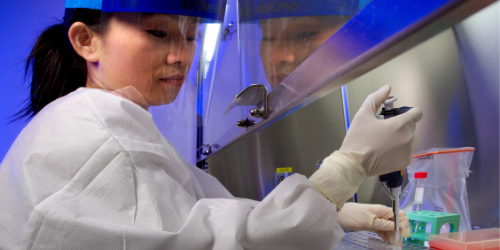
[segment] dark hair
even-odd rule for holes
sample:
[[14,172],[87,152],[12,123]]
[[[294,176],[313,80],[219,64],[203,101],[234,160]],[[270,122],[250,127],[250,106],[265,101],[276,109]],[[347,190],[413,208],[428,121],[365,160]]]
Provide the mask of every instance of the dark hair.
[[37,40],[27,59],[25,69],[25,79],[29,79],[31,72],[30,87],[30,97],[25,100],[26,104],[22,110],[12,116],[13,121],[25,118],[31,118],[52,101],[73,91],[80,87],[85,86],[87,79],[87,72],[86,61],[75,52],[69,40],[68,33],[70,26],[76,22],[81,22],[85,24],[93,31],[98,32],[107,28],[111,15],[107,13],[102,15],[99,10],[85,9],[66,9],[64,17],[62,22],[51,26],[44,30]]

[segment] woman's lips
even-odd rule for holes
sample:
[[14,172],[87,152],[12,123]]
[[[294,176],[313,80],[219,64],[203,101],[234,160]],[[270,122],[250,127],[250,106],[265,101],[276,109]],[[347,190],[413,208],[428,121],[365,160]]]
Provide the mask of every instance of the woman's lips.
[[177,76],[172,76],[164,78],[160,78],[160,82],[164,83],[171,86],[178,87],[182,87],[183,84],[185,80],[185,76],[179,75],[175,75]]

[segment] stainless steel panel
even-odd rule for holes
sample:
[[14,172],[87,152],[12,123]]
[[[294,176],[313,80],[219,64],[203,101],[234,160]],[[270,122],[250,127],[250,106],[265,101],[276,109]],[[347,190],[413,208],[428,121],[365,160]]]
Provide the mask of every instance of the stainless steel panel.
[[499,45],[500,32],[499,21],[500,5],[498,2],[476,14],[455,27],[455,32],[457,39],[463,72],[463,78],[469,93],[469,98],[472,111],[472,119],[477,140],[476,150],[470,176],[467,180],[468,186],[470,210],[474,226],[483,227],[498,227],[500,210],[499,199],[499,151],[499,113],[499,90],[500,83],[499,70],[500,66]]
[[392,0],[380,1],[374,0],[367,5],[324,44],[318,49],[276,87],[269,95],[269,103],[270,111],[268,119],[262,121],[246,131],[237,129],[235,125],[214,142],[222,148],[248,135],[259,131],[314,101],[339,88],[352,80],[462,20],[470,15],[494,2],[494,0],[434,0],[408,1]]
[[[399,97],[398,105],[415,106],[424,110],[424,118],[417,127],[415,151],[436,147],[455,147],[474,146],[477,150],[471,167],[472,173],[467,180],[468,186],[470,209],[473,226],[484,227],[498,226],[498,206],[499,202],[498,171],[498,92],[484,93],[492,88],[476,88],[470,83],[464,82],[461,58],[453,30],[449,29],[424,43],[357,79],[347,85],[349,105],[349,110],[353,117],[368,94],[387,84],[393,85],[393,94]],[[256,199],[261,199],[272,190],[274,169],[278,167],[293,167],[295,171],[308,176],[313,173],[315,163],[340,146],[344,135],[344,126],[340,92],[337,91],[298,111],[271,126],[228,147],[208,159],[210,173],[214,175],[236,195]],[[377,177],[370,177],[365,180],[359,189],[358,198],[360,202],[390,204],[390,200],[381,188]],[[483,124],[476,119],[488,120],[486,131],[479,132],[478,124]],[[492,101],[470,101],[473,95],[479,95]]]
[[292,167],[294,172],[309,176],[316,170],[316,163],[321,160],[340,147],[345,135],[342,100],[340,90],[337,90],[323,98],[303,108],[259,132],[246,137],[227,147],[207,159],[208,172],[218,178],[229,190],[233,195],[260,200],[274,188],[274,175],[276,168],[287,167]]
[[[488,29],[460,23],[455,30],[449,29],[349,83],[347,87],[350,113],[352,118],[368,94],[387,84],[393,85],[393,94],[399,97],[398,106],[415,106],[424,110],[424,119],[417,125],[415,151],[436,147],[458,147],[471,146],[476,148],[471,168],[472,172],[467,180],[471,218],[473,226],[482,227],[494,227],[499,225],[499,109],[498,44],[498,2],[487,9],[492,16],[487,23],[479,22]],[[274,183],[274,169],[280,167],[293,167],[295,171],[308,176],[314,172],[316,162],[340,147],[345,133],[340,90],[336,91],[299,110],[285,118],[262,130],[241,139],[208,158],[208,172],[214,175],[235,195],[259,200],[272,190]],[[377,177],[370,177],[365,180],[358,192],[360,202],[391,204],[381,187]],[[492,33],[487,38],[481,36],[488,33]]]

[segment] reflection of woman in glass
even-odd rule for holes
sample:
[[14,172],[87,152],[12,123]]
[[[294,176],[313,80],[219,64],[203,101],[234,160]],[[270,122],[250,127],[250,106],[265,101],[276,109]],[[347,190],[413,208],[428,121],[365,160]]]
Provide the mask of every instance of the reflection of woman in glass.
[[307,58],[349,20],[350,16],[342,16],[337,16],[290,17],[267,19],[258,21],[261,28],[263,35],[260,45],[259,52],[267,80],[273,88],[277,85],[303,62]]

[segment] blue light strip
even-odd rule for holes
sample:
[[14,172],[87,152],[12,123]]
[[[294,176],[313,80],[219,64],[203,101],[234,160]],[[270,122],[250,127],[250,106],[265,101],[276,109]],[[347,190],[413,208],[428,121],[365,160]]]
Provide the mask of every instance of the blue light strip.
[[[346,133],[349,129],[350,125],[350,120],[348,104],[347,91],[346,85],[343,85],[341,88],[342,100],[343,104],[344,116],[346,131]],[[353,197],[353,201],[356,203],[358,202],[357,195],[357,193],[355,193]]]
[[350,119],[348,107],[347,90],[345,85],[344,84],[341,88],[342,97],[343,103],[344,115],[346,131],[347,132],[350,126]]

